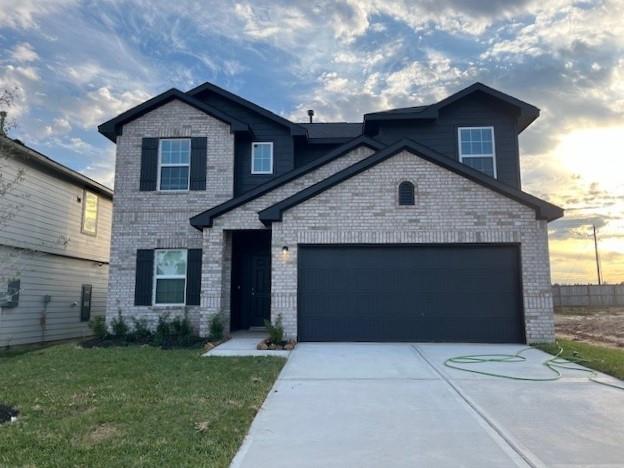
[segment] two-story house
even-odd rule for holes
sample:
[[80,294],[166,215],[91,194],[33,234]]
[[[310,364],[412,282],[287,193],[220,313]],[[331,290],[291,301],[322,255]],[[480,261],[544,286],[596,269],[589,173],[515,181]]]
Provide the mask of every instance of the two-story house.
[[87,323],[92,316],[105,314],[112,213],[112,190],[93,180],[64,166],[16,140],[0,135],[0,347],[80,337],[91,334]]
[[518,137],[539,115],[538,108],[479,83],[430,105],[387,110],[364,115],[360,123],[294,123],[208,82],[187,92],[171,89],[101,125],[98,130],[117,145],[113,230],[107,315],[142,316],[154,322],[161,313],[187,314],[201,335],[206,335],[211,318],[220,313],[231,330],[261,327],[266,319],[282,318],[287,335],[302,341],[411,341],[522,342],[551,341],[554,336],[548,248],[547,223],[564,215],[560,208],[521,191]]

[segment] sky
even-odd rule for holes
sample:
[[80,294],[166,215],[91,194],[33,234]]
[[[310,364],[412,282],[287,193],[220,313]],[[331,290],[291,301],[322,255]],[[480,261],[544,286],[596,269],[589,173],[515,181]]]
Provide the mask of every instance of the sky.
[[591,226],[597,227],[604,281],[611,283],[624,282],[624,0],[516,0],[426,0],[422,1],[382,0],[195,1],[123,0],[76,1],[72,0],[0,0],[0,89],[10,89],[17,95],[9,114],[17,124],[10,134],[53,158],[112,187],[115,146],[96,131],[96,126],[133,106],[172,87],[185,91],[208,80],[295,121],[306,121],[306,109],[315,108],[317,121],[361,121],[363,113],[434,102],[478,80],[541,108],[541,117],[520,135],[523,190],[565,207],[566,217],[549,225],[550,249],[553,283],[597,282]]

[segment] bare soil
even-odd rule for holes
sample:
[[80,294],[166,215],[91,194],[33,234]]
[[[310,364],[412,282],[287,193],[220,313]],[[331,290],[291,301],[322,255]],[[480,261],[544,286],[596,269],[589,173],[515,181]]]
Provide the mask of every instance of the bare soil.
[[602,308],[596,308],[574,307],[576,308],[555,309],[555,326],[557,335],[574,340],[606,345],[617,347],[624,347],[624,307]]

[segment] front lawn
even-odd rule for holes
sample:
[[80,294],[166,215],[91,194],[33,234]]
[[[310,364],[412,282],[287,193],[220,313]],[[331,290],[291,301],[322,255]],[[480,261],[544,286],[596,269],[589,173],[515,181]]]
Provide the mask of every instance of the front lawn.
[[66,344],[20,354],[0,355],[0,402],[15,406],[20,412],[17,422],[0,425],[0,466],[228,466],[258,409],[261,405],[284,363],[283,359],[266,357],[254,358],[201,358],[198,350],[163,350],[147,346],[83,349],[73,344]]
[[581,358],[588,360],[585,362],[580,362],[584,366],[611,375],[620,379],[624,379],[624,349],[620,349],[612,347],[591,344],[564,339],[557,339],[557,344],[542,344],[536,345],[536,347],[551,354],[558,354],[560,347],[564,350],[560,357],[567,359]]

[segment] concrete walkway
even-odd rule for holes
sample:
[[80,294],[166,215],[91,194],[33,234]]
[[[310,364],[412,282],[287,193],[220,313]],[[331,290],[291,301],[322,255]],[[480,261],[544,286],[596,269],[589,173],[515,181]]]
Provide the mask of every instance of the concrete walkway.
[[279,350],[257,350],[257,346],[260,341],[268,336],[266,332],[260,331],[239,331],[233,333],[229,340],[221,344],[204,354],[204,356],[211,357],[251,356],[265,356],[288,357],[291,351]]
[[[442,364],[448,357],[467,354],[516,352],[522,347],[515,345],[471,345],[340,343],[332,344],[304,343],[297,346],[255,420],[232,466],[261,468],[298,467],[464,467],[553,466],[559,467],[624,466],[624,392],[590,382],[580,373],[571,371],[557,382],[512,381],[477,375],[447,368]],[[549,356],[537,350],[527,352],[528,362],[520,364],[481,364],[479,369],[517,375],[537,377],[549,374],[541,364]]]

